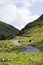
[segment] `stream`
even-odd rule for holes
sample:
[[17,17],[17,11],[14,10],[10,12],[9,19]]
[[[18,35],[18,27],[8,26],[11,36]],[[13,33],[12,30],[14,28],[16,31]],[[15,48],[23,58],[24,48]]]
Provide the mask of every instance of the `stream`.
[[25,48],[25,49],[20,52],[21,53],[32,52],[36,52],[41,51],[39,49],[31,46],[26,46],[19,43],[18,40],[13,40],[13,44],[21,46]]

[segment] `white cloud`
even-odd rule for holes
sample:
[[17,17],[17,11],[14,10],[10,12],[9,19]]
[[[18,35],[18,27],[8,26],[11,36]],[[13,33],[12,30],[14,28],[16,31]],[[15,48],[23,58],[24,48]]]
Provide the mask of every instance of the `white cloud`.
[[[12,22],[14,18],[15,21],[16,19],[16,15],[17,9],[15,5],[7,4],[9,5],[7,5],[2,8],[1,7],[0,14],[3,16],[0,16],[1,18],[2,19],[7,22],[8,20],[8,22]],[[1,14],[1,12],[2,12],[2,13]]]
[[41,2],[43,2],[43,0],[32,0],[32,3]]
[[10,0],[0,0],[0,5],[4,5],[10,3]]
[[23,7],[30,7],[32,4],[28,1],[30,0],[21,0],[23,5],[25,6]]
[[[0,20],[2,20],[3,21],[11,24],[14,25],[20,29],[25,26],[25,25],[31,21],[32,21],[38,17],[38,15],[32,15],[31,11],[30,11],[29,7],[32,6],[32,5],[29,0],[0,0]],[[24,6],[20,7],[15,6],[18,4],[20,6],[18,3],[20,3]],[[2,5],[3,5],[3,6],[2,7]]]

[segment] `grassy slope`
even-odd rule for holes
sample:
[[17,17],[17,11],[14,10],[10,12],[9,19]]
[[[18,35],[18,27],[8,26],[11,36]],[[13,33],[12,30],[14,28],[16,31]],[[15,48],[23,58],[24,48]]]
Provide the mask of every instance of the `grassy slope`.
[[1,21],[0,22],[0,39],[2,39],[2,37],[6,39],[7,38],[11,38],[15,36],[19,31],[19,30],[12,26]]
[[[43,49],[43,15],[41,16],[36,20],[33,22],[26,25],[25,28],[23,28],[19,34],[20,35],[24,36],[22,37],[26,37],[28,38],[22,39],[21,40],[21,41],[23,44],[36,46],[37,47],[41,49],[42,51]],[[31,40],[31,41],[30,42],[30,40]]]
[[22,46],[18,46],[13,44],[13,40],[12,39],[10,40],[4,40],[0,41],[0,53],[6,52],[10,53],[11,52],[18,52],[22,50],[24,48]]
[[[43,52],[37,52],[27,53],[19,54],[18,52],[22,50],[22,47],[16,46],[12,44],[13,39],[9,40],[6,40],[0,41],[0,65],[8,65],[6,64],[11,65],[43,65]],[[20,39],[18,38],[22,39],[22,37],[19,37],[15,39]],[[33,61],[29,59],[31,59],[32,57]],[[3,53],[3,51],[5,52],[7,53]],[[11,61],[9,60],[7,59],[11,59]],[[2,50],[2,54],[1,52]],[[4,58],[4,62],[3,60]],[[24,40],[25,40],[25,39],[24,38]]]
[[[41,52],[42,53],[38,52],[34,52],[36,53],[30,53],[22,54],[10,53],[0,54],[0,60],[4,58],[5,62],[1,61],[0,64],[1,65],[8,65],[6,64],[13,65],[43,65],[43,53]],[[6,61],[9,59],[14,59],[10,61]],[[32,58],[33,60],[33,61],[29,59]],[[34,55],[34,56],[33,57],[33,55]]]

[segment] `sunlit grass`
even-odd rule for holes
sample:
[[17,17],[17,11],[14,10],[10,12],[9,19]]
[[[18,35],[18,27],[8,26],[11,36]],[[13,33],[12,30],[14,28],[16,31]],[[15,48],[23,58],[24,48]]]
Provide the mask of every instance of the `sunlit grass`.
[[9,40],[3,40],[1,41],[0,39],[0,52],[18,52],[24,49],[23,48],[22,46],[18,46],[13,44],[13,39]]
[[[43,65],[43,53],[41,52],[36,52],[32,53],[34,52],[30,53],[21,54],[17,53],[8,53],[0,54],[0,59],[4,59],[2,58],[7,59],[13,59],[13,61],[9,61],[3,62],[4,61],[0,62],[1,64],[2,62],[2,65],[6,63],[6,64],[9,63],[9,65]],[[29,59],[33,58],[32,59],[32,60]]]

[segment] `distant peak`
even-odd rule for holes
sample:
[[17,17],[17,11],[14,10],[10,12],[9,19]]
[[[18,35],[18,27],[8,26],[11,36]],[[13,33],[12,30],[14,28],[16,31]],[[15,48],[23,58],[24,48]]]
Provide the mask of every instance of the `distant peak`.
[[40,16],[43,17],[43,14]]
[[43,13],[39,18],[39,19],[43,19]]
[[39,17],[43,17],[43,13],[42,15]]

